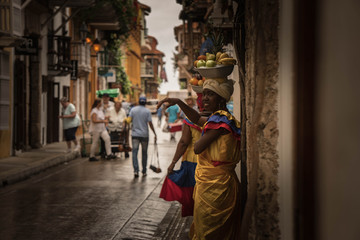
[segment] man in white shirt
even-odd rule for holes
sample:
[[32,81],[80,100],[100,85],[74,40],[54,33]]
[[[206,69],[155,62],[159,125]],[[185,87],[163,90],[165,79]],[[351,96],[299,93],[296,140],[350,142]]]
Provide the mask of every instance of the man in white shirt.
[[122,103],[120,102],[115,102],[114,108],[110,109],[106,114],[109,118],[109,122],[108,127],[109,131],[122,131],[124,126],[124,120],[125,120],[127,116],[125,111],[122,107]]
[[[111,139],[115,140],[119,138],[119,132],[120,132],[124,131],[123,136],[125,139],[125,144],[124,149],[129,149],[129,130],[130,129],[126,128],[126,124],[124,120],[126,119],[127,115],[125,111],[122,107],[122,103],[120,102],[115,102],[114,108],[111,108],[108,112],[107,110],[106,116],[108,117],[109,123],[107,127],[110,132]],[[129,153],[125,150],[125,157],[127,158],[129,157]]]
[[102,104],[100,109],[104,112],[104,113],[106,116],[108,111],[109,113],[114,107],[114,102],[110,101],[110,97],[109,94],[105,93],[102,96]]

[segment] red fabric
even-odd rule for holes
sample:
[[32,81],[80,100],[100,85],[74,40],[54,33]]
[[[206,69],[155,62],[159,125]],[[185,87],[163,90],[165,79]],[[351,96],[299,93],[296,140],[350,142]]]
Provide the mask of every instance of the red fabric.
[[198,98],[197,99],[197,104],[200,112],[202,112],[204,109],[202,99],[202,93],[197,93]]
[[177,123],[169,123],[169,131],[172,132],[182,131],[182,127],[183,123],[181,121]]
[[183,121],[183,123],[199,131],[200,132],[202,132],[202,129],[198,126],[192,123],[193,122],[188,122],[185,118]]
[[215,166],[216,168],[216,166],[228,164],[230,162],[216,161],[212,161],[213,166]]
[[180,187],[173,182],[167,177],[166,177],[161,190],[160,195],[159,197],[162,198],[167,201],[177,201],[181,203],[182,205],[182,217],[189,216],[193,216],[193,214],[194,202],[192,197],[193,193],[194,187]]
[[236,139],[240,141],[241,140],[240,135],[236,134],[231,128],[228,124],[224,123],[216,123],[211,122],[207,123],[204,129],[204,133],[207,131],[205,130],[211,129],[215,129],[224,128],[233,134],[233,135]]

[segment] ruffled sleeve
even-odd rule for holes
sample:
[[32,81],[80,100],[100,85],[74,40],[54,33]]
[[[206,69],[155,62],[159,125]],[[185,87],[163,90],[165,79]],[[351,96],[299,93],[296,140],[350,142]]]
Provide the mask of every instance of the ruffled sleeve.
[[212,129],[217,129],[224,128],[233,134],[233,135],[236,139],[240,141],[241,131],[240,126],[240,122],[236,120],[234,116],[227,112],[222,110],[221,110],[214,113],[210,116],[205,124],[202,134],[204,134],[207,130]]
[[183,121],[183,123],[201,132],[202,130],[200,127],[192,122],[187,118],[186,117]]

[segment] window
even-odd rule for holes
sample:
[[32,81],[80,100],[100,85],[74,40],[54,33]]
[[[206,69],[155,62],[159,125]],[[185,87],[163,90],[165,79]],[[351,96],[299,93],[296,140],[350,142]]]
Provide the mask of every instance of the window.
[[5,130],[9,129],[9,125],[10,105],[10,74],[9,70],[10,66],[9,61],[9,53],[4,51],[0,51],[0,130]]

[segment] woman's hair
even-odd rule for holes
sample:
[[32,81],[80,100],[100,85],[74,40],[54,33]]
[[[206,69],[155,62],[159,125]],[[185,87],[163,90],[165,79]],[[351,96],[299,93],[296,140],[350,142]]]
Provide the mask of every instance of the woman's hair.
[[60,100],[60,102],[67,103],[65,102],[69,102],[68,101],[67,97],[62,97]]
[[95,100],[91,108],[92,109],[96,108],[97,106],[101,101],[100,99],[95,99]]

